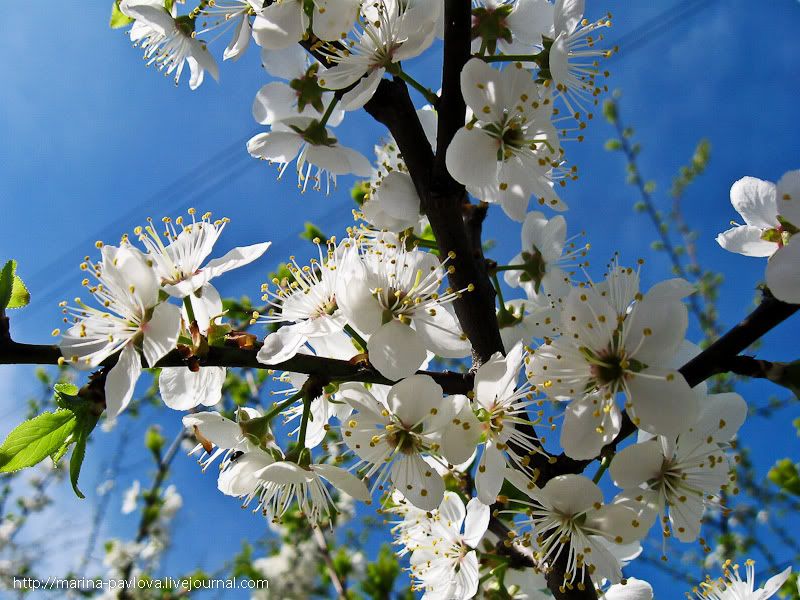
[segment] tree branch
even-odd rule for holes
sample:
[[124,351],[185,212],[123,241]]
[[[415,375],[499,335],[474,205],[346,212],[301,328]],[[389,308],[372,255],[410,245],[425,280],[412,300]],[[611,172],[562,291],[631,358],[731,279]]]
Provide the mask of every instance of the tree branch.
[[[285,362],[268,365],[258,362],[257,355],[261,344],[256,344],[252,350],[248,350],[230,347],[211,347],[207,356],[200,360],[201,366],[217,366],[237,368],[267,369],[317,375],[332,381],[356,381],[389,385],[394,383],[371,368],[341,360],[300,354]],[[63,357],[57,345],[37,345],[13,342],[0,345],[0,364],[25,364],[54,365]],[[446,394],[465,394],[473,388],[473,376],[467,373],[419,371],[419,374],[429,375],[440,385]],[[154,367],[187,367],[187,361],[177,350],[173,350],[158,362]],[[102,362],[100,366],[113,367],[116,363],[119,355],[115,355]]]
[[757,308],[738,324],[731,329],[697,356],[679,369],[689,385],[693,387],[715,374],[726,372],[731,364],[732,359],[751,345],[769,331],[791,316],[800,309],[800,305],[787,304],[775,298],[766,290],[761,302]]

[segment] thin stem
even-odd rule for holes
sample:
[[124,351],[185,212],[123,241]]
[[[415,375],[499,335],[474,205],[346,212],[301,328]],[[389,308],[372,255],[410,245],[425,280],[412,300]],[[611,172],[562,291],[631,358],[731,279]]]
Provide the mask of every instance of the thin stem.
[[491,276],[494,286],[499,304],[499,316],[503,317],[509,314],[505,304],[499,280],[496,273],[493,273]]
[[338,103],[339,99],[337,95],[334,95],[331,101],[328,105],[325,112],[320,121],[321,126],[325,126],[326,125],[333,112],[334,109]]
[[609,467],[611,460],[611,458],[605,455],[602,459],[599,467],[593,478],[593,481],[596,485],[600,481],[603,475]]
[[345,581],[341,579],[335,569],[335,565],[330,552],[326,538],[322,530],[318,527],[312,527],[313,535],[318,548],[321,553],[332,584],[339,600],[346,600],[347,596],[346,590]]
[[310,410],[312,399],[308,393],[303,390],[303,410],[298,438],[297,448],[301,449],[301,450],[305,448],[305,444],[307,428],[310,415]]
[[517,54],[513,55],[497,55],[489,56],[473,55],[477,58],[479,58],[486,62],[535,62],[537,58],[542,54],[540,53],[530,55],[521,55]]
[[364,352],[367,352],[368,348],[367,343],[358,333],[351,325],[347,324],[344,328],[345,331],[360,345]]
[[502,271],[523,270],[527,270],[527,265],[521,264],[514,264],[512,265],[499,265],[495,267],[495,271]]
[[435,106],[439,103],[439,97],[429,89],[424,86],[400,68],[398,68],[397,75],[404,81],[410,85],[426,98],[425,99],[432,105]]
[[187,296],[183,298],[183,303],[186,310],[189,321],[189,324],[196,323],[196,319],[191,300],[191,296]]

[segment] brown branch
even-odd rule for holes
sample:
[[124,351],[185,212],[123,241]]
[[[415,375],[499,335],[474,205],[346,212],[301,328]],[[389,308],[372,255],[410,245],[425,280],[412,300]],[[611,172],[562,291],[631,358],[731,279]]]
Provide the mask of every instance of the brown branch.
[[769,331],[791,316],[799,309],[800,305],[789,304],[776,299],[766,290],[761,302],[758,307],[745,318],[697,356],[679,369],[689,385],[693,387],[715,374],[725,372],[733,359]]
[[[284,362],[268,365],[259,362],[256,357],[261,344],[256,344],[253,350],[248,350],[230,347],[211,347],[207,356],[200,360],[201,366],[220,366],[224,367],[262,369],[293,372],[319,376],[331,381],[356,381],[389,385],[394,383],[371,368],[341,360],[300,354]],[[63,357],[57,345],[37,345],[12,342],[0,345],[0,364],[25,364],[54,365]],[[419,374],[429,375],[449,394],[465,394],[473,388],[473,376],[467,373],[419,371]],[[156,364],[156,368],[187,366],[186,359],[175,349],[169,353]],[[100,366],[110,367],[116,364],[119,355],[115,355],[102,362]]]

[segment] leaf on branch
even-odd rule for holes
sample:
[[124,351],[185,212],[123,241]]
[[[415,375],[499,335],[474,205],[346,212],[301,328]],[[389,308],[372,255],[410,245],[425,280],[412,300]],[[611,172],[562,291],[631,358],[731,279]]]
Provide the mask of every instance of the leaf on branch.
[[119,0],[116,0],[112,6],[112,11],[109,24],[110,28],[115,29],[121,28],[133,22],[134,20],[121,12],[119,5]]
[[30,295],[27,288],[22,280],[16,273],[17,262],[13,260],[8,260],[0,273],[0,309],[12,309],[21,308],[27,305],[30,300]]
[[30,420],[23,422],[12,431],[0,447],[0,472],[12,472],[35,465],[46,458],[59,452],[66,443],[75,428],[77,421],[76,414],[70,410],[60,409],[53,413],[45,412]]
[[768,478],[779,487],[786,492],[800,497],[800,473],[798,473],[798,468],[789,457],[776,462],[768,473]]

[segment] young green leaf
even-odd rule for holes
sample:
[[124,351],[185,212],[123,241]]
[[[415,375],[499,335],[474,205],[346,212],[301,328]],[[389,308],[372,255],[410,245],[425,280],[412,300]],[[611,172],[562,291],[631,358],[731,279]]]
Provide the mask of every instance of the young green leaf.
[[30,420],[23,422],[12,431],[0,447],[0,472],[11,472],[36,465],[47,457],[59,451],[75,428],[77,420],[76,415],[70,410],[58,410],[52,413],[45,412]]
[[119,7],[119,0],[116,0],[112,6],[112,11],[110,19],[109,25],[112,29],[116,29],[124,27],[135,20],[131,18],[122,13]]
[[82,465],[85,455],[86,446],[89,434],[97,422],[97,418],[93,418],[94,424],[91,425],[88,423],[81,427],[78,433],[75,445],[70,460],[70,479],[72,487],[75,493],[80,498],[84,500],[85,496],[78,487],[78,481]]
[[0,310],[3,310],[8,307],[12,294],[16,263],[13,259],[5,263],[5,264],[0,272]]

